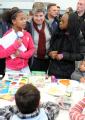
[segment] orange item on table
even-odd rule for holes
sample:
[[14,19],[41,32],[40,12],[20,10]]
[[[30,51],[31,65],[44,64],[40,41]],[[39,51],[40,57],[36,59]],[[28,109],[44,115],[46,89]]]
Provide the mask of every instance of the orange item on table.
[[70,85],[70,80],[66,79],[61,79],[59,82],[66,86]]

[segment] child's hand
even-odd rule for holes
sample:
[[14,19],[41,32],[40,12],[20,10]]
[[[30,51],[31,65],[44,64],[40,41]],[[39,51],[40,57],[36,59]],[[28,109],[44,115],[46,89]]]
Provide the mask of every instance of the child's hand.
[[50,53],[49,51],[49,56],[53,59],[55,59],[57,55],[58,51],[51,51]]
[[58,103],[59,107],[63,109],[65,106],[64,105],[64,101],[63,97],[59,97],[57,100],[57,105]]
[[20,45],[22,44],[22,39],[18,38],[20,39],[17,40]]
[[20,53],[20,50],[18,50],[15,52],[15,56],[18,57]]
[[85,83],[85,77],[81,77],[80,80],[80,82]]
[[17,46],[21,46],[22,42],[22,40],[20,39],[16,40],[15,39],[14,45]]

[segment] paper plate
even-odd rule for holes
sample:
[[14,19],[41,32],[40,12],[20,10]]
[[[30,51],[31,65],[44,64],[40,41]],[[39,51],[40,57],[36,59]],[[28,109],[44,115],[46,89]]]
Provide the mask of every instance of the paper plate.
[[50,83],[46,86],[45,87],[45,92],[50,95],[56,96],[60,96],[65,94],[66,88],[67,87],[61,87],[63,86],[56,84],[58,83]]
[[78,87],[79,86],[79,82],[75,80],[65,79],[59,79],[58,82],[59,84],[67,87],[69,86],[72,87]]

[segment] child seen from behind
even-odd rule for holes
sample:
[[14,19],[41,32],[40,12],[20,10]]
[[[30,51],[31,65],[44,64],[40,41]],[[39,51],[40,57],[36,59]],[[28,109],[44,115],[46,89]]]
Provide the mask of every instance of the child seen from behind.
[[40,92],[36,87],[31,84],[27,84],[23,86],[24,87],[19,88],[15,95],[15,99],[16,107],[14,106],[10,106],[3,108],[5,109],[0,109],[0,118],[4,118],[1,120],[10,120],[11,117],[11,120],[55,120],[59,112],[59,107],[58,105],[51,102],[47,102],[45,105],[45,103],[40,105]]

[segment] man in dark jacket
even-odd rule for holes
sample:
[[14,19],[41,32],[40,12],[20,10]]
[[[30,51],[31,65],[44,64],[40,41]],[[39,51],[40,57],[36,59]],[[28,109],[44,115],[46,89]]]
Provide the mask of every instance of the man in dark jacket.
[[[84,57],[85,55],[85,0],[79,0],[77,4],[77,8],[76,12],[75,12],[78,17],[78,19],[80,26],[81,33],[80,34],[80,53],[83,53]],[[76,61],[76,63],[75,66],[76,64],[75,68],[77,69],[79,63]]]
[[79,0],[77,4],[77,9],[76,14],[78,15],[78,19],[80,24],[80,28],[84,37],[85,40],[85,0]]
[[[83,36],[83,38],[82,37],[80,38],[80,50],[82,53],[85,53],[85,0],[79,0],[77,4],[77,10],[76,13],[78,17],[79,23],[80,24],[80,29]],[[84,39],[83,39],[84,38]]]
[[57,5],[53,3],[49,3],[51,4],[48,4],[47,9],[47,13],[45,17],[47,22],[48,22],[49,25],[53,33],[57,28],[59,23],[59,19],[57,18],[58,10]]

